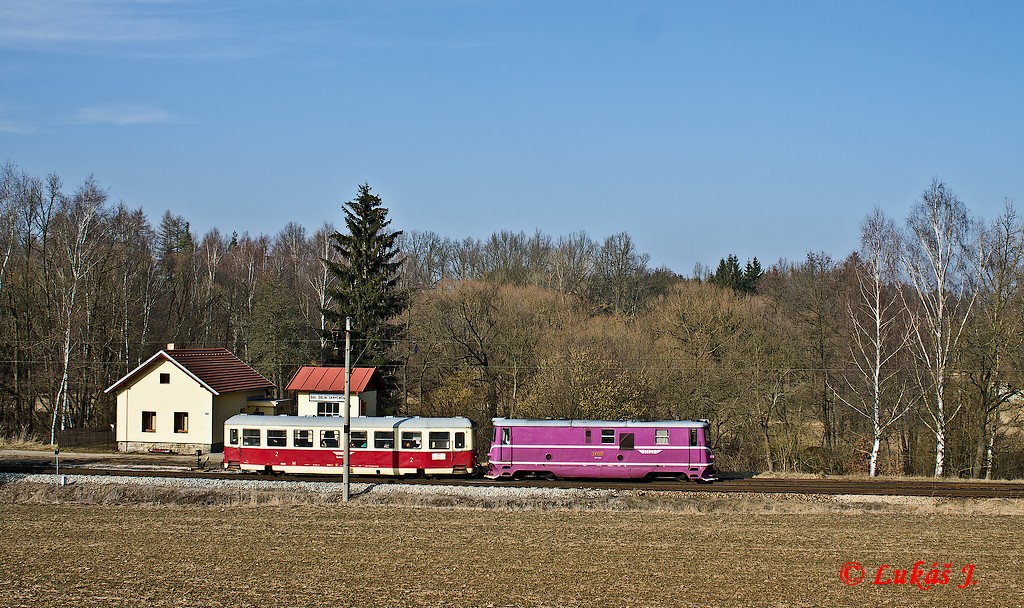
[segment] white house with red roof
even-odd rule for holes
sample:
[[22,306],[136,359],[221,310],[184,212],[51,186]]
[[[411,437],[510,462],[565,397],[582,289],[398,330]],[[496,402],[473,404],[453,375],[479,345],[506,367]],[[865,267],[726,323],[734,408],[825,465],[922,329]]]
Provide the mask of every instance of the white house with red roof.
[[[295,373],[285,389],[296,393],[297,413],[301,416],[344,416],[344,410],[340,408],[344,401],[345,367],[303,366]],[[351,372],[350,385],[350,416],[377,416],[377,392],[382,386],[382,379],[376,368],[353,368]]]
[[271,382],[224,348],[174,349],[174,345],[168,345],[104,391],[116,394],[117,410],[115,433],[118,449],[123,452],[164,451],[193,454],[198,451],[204,453],[223,450],[223,424],[232,414],[245,413],[272,415],[276,413],[276,402],[270,399],[270,391],[275,388]]

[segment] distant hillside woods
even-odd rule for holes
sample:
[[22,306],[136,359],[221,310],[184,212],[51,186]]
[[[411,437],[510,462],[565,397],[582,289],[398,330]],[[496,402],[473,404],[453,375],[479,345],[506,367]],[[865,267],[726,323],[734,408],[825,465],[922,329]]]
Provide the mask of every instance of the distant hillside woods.
[[[384,334],[393,388],[385,405],[393,414],[469,416],[486,434],[491,416],[613,418],[708,418],[721,467],[730,470],[1024,477],[1024,418],[1019,394],[1024,352],[1024,224],[1010,203],[997,219],[977,220],[945,184],[934,181],[898,222],[875,210],[865,215],[860,249],[838,260],[818,251],[799,261],[707,260],[688,276],[649,267],[649,258],[626,233],[594,239],[581,232],[565,236],[500,231],[482,240],[450,238],[408,229],[396,241],[401,258],[396,285],[408,295],[408,308],[391,322],[401,330]],[[49,438],[51,427],[106,428],[113,420],[113,398],[101,391],[165,345],[228,348],[281,388],[299,365],[338,359],[326,311],[336,310],[333,264],[343,264],[331,242],[337,231],[330,223],[311,230],[291,222],[274,236],[239,234],[228,227],[197,236],[186,219],[167,211],[154,225],[142,212],[117,203],[92,179],[70,188],[57,176],[35,177],[8,163],[0,173],[0,435]]]

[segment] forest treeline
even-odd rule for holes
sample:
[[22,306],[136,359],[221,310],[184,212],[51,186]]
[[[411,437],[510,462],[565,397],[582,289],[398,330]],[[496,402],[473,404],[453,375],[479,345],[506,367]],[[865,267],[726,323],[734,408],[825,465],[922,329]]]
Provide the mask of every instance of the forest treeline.
[[[722,469],[1002,477],[1024,476],[1020,362],[1024,349],[1024,225],[1009,202],[998,218],[978,220],[945,184],[935,181],[897,222],[875,209],[864,217],[860,249],[838,260],[821,251],[763,268],[760,261],[726,257],[713,270],[700,265],[688,276],[649,267],[649,258],[625,232],[596,240],[582,232],[560,237],[502,231],[483,239],[454,239],[410,229],[397,238],[402,261],[396,279],[407,300],[388,341],[389,411],[396,414],[469,416],[485,429],[491,417],[706,418],[712,422],[714,444]],[[272,236],[214,230],[195,235],[186,218],[167,212],[153,225],[143,212],[115,202],[92,178],[70,189],[55,175],[32,177],[9,162],[0,168],[0,434],[49,437],[54,427],[106,428],[114,419],[114,398],[102,391],[165,345],[228,348],[282,389],[298,365],[341,360],[331,330],[336,328],[338,250],[331,244],[338,231],[330,223],[311,230],[292,222]],[[361,346],[357,340],[352,353],[358,366]]]

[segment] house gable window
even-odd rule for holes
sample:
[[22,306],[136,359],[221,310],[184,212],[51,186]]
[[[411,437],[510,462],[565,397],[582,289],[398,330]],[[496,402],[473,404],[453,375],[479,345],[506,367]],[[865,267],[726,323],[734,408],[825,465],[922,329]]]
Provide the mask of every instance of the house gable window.
[[332,416],[330,417],[340,416],[340,403],[336,402],[318,402],[317,411],[317,416]]
[[159,383],[162,384],[169,384],[170,382],[170,374],[168,373],[160,373],[159,376]]

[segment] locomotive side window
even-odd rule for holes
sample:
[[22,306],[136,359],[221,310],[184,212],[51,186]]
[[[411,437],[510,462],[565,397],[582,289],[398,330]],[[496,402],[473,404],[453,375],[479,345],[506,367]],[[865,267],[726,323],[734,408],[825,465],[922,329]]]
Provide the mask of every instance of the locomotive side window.
[[295,429],[293,435],[293,443],[294,447],[313,447],[313,434],[312,430],[304,429]]
[[402,443],[402,449],[420,449],[422,446],[422,433],[420,432],[405,431],[401,433]]
[[350,438],[350,448],[367,448],[367,431],[351,431]]
[[614,429],[602,429],[601,434],[601,444],[615,444],[615,433]]
[[454,447],[457,449],[461,449],[465,448],[465,432],[456,432],[455,434]]
[[689,436],[689,446],[697,446],[698,444],[697,429],[690,429]]
[[585,431],[585,442],[588,444],[592,443],[592,430],[588,428]]
[[503,428],[502,430],[501,445],[510,445],[511,441],[511,429],[507,428]]
[[242,429],[242,444],[245,446],[261,446],[261,433],[260,429]]
[[284,430],[267,430],[267,445],[271,447],[286,447],[287,432]]
[[233,428],[229,430],[229,445],[238,445],[238,429]]
[[619,438],[619,450],[630,450],[634,449],[634,433],[620,433]]
[[669,444],[669,433],[668,429],[656,429],[655,434],[655,444]]
[[375,449],[392,449],[394,445],[394,431],[374,431],[374,445]]
[[450,443],[450,432],[430,432],[428,436],[430,449],[449,449]]
[[335,448],[339,447],[339,431],[335,430],[321,430],[320,435],[320,444],[322,448]]

